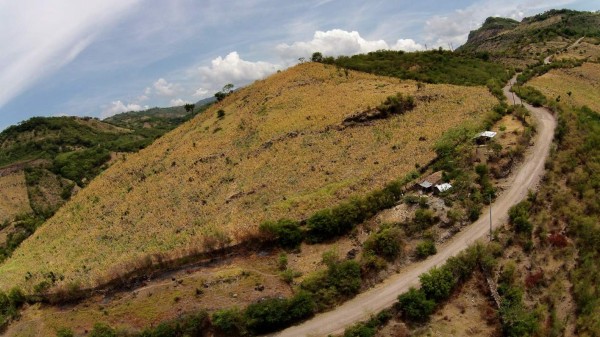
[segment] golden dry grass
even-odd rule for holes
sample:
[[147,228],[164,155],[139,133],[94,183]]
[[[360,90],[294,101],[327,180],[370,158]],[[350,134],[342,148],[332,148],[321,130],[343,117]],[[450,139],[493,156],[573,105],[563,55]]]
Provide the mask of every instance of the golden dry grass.
[[[163,137],[147,148],[113,165],[63,207],[29,239],[0,268],[0,289],[17,284],[29,290],[42,279],[42,273],[52,271],[64,276],[63,284],[76,281],[85,286],[95,285],[100,279],[124,270],[131,261],[139,261],[150,254],[171,252],[173,257],[191,250],[205,250],[215,247],[215,242],[234,244],[256,232],[260,221],[285,217],[300,220],[315,211],[376,189],[434,158],[432,145],[445,130],[462,124],[481,120],[497,101],[482,87],[465,87],[446,85],[428,85],[417,93],[415,82],[351,72],[348,78],[334,67],[310,63],[297,66],[246,87]],[[400,92],[421,97],[416,109],[404,115],[342,130],[338,128],[345,117],[379,104],[388,96]],[[224,119],[217,118],[216,113],[220,108],[225,111]],[[24,276],[28,271],[34,276],[26,282]]]
[[2,196],[0,199],[0,222],[7,220],[12,220],[16,215],[31,212],[24,173],[21,169],[20,171],[2,176],[0,174],[0,189]]
[[[560,96],[561,101],[577,107],[585,105],[597,112],[600,112],[600,102],[597,98],[600,91],[600,64],[594,63],[585,63],[580,67],[565,69],[556,69],[549,72],[528,82],[528,84],[538,89],[549,99],[555,99]],[[571,92],[570,97],[567,92]]]
[[594,62],[600,62],[600,45],[597,41],[593,40],[588,40],[590,41],[584,39],[576,46],[570,48],[566,51],[562,52],[554,57],[558,60],[567,59],[585,59]]

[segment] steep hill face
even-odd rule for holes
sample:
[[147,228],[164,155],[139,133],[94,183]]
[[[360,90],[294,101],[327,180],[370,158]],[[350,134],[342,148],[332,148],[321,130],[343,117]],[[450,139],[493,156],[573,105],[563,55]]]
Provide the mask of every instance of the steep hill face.
[[600,12],[581,12],[569,10],[552,10],[541,14],[526,18],[519,22],[509,19],[501,18],[488,18],[481,28],[471,32],[467,42],[457,50],[486,53],[494,59],[506,64],[521,67],[538,61],[545,56],[563,49],[578,37],[585,36],[589,38],[600,38]]
[[[317,210],[375,189],[434,158],[432,146],[444,131],[461,124],[480,121],[498,101],[483,87],[467,87],[429,84],[418,89],[416,83],[350,71],[346,73],[335,67],[316,63],[306,63],[277,74],[238,91],[158,140],[147,148],[116,162],[81,191],[49,220],[0,267],[0,289],[19,284],[29,291],[41,284],[92,286],[108,278],[113,278],[160,253],[167,253],[169,258],[243,242],[249,236],[255,234],[261,221],[283,218],[303,219]],[[399,93],[414,95],[417,108],[405,114],[376,120],[347,118],[361,112],[369,111],[390,96]]]

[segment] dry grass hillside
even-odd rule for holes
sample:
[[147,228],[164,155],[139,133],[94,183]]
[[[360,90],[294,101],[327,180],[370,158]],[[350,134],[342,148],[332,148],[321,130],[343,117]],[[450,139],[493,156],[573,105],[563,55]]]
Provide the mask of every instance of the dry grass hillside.
[[20,170],[16,172],[11,172],[4,175],[0,173],[0,189],[2,196],[0,199],[0,222],[11,220],[17,215],[19,214],[31,212],[27,191],[24,172]]
[[581,67],[577,67],[568,69],[556,69],[549,72],[528,82],[528,84],[538,88],[548,99],[555,99],[560,96],[560,100],[570,105],[579,107],[585,105],[595,111],[600,111],[600,102],[597,97],[600,90],[600,64],[596,63],[584,63]]
[[[335,67],[306,62],[240,90],[155,142],[151,146],[116,163],[91,182],[16,250],[11,258],[0,266],[0,288],[5,289],[18,284],[28,291],[44,280],[64,284],[94,285],[104,278],[115,276],[152,254],[170,252],[172,257],[237,243],[257,232],[258,224],[265,220],[286,217],[294,219],[305,218],[314,211],[375,189],[434,159],[432,145],[445,130],[460,125],[481,120],[497,101],[484,87],[466,87],[429,84],[417,91],[416,83],[350,71],[347,75]],[[406,114],[350,127],[341,127],[345,117],[378,105],[387,97],[399,92],[414,95],[417,107]]]

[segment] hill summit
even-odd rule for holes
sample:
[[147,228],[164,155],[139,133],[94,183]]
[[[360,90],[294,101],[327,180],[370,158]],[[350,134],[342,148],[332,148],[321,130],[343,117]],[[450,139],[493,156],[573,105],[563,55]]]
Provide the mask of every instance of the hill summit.
[[[414,82],[350,71],[317,63],[304,63],[257,82],[236,92],[140,151],[120,159],[75,196],[15,251],[12,257],[0,266],[0,289],[18,285],[29,291],[56,285],[93,286],[123,274],[137,265],[157,259],[182,257],[194,252],[211,250],[240,243],[257,233],[260,222],[283,218],[304,219],[315,211],[379,188],[434,159],[433,144],[446,130],[461,124],[481,121],[497,101],[484,86],[465,87],[440,84],[418,85]],[[416,109],[401,115],[391,115],[381,119],[357,118],[398,93],[414,97]]]

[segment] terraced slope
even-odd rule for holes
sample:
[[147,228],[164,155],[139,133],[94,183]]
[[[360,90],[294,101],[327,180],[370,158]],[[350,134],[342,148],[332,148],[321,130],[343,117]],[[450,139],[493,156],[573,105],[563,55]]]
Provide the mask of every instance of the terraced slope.
[[[317,210],[377,188],[434,158],[433,143],[446,129],[482,119],[497,101],[484,87],[465,87],[446,85],[429,85],[417,91],[417,83],[350,71],[348,75],[332,66],[313,63],[305,63],[244,88],[158,140],[149,147],[114,164],[75,196],[16,251],[0,268],[0,289],[18,285],[30,292],[48,285],[91,286],[115,277],[164,253],[160,258],[170,258],[238,243],[257,232],[258,224],[264,220],[284,217],[301,219]],[[379,105],[385,98],[399,92],[415,96],[417,107],[406,114],[343,127],[345,118]]]

